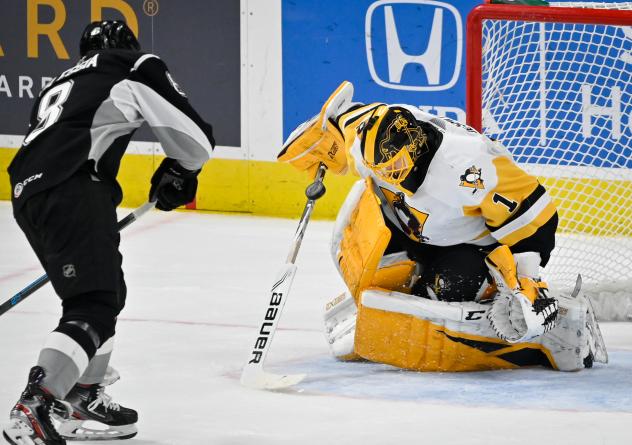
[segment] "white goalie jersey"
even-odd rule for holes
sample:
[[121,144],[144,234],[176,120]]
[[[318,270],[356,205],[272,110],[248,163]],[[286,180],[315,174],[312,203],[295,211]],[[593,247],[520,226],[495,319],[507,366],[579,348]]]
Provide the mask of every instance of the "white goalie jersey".
[[554,244],[554,235],[557,224],[556,208],[549,195],[533,176],[528,175],[514,163],[509,152],[500,143],[489,139],[470,127],[449,119],[433,116],[409,105],[392,105],[410,110],[417,120],[428,125],[440,135],[439,144],[433,147],[428,142],[425,165],[410,175],[421,175],[419,188],[410,194],[383,180],[364,164],[361,148],[363,141],[357,130],[379,104],[356,105],[338,117],[338,126],[344,134],[350,163],[362,177],[370,176],[391,204],[403,231],[414,241],[440,246],[449,246],[463,243],[486,246],[498,243],[509,245],[513,251],[538,251],[545,265]]

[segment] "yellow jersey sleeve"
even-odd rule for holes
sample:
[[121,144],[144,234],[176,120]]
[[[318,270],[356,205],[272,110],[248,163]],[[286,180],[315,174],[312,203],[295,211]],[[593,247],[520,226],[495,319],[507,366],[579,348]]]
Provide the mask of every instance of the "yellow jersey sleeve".
[[510,246],[513,253],[531,251],[540,252],[543,267],[548,260],[555,243],[555,231],[557,227],[557,213],[555,204],[546,190],[535,177],[528,174],[506,156],[498,156],[492,160],[497,178],[495,187],[486,194],[478,207],[467,210],[471,215],[476,213],[483,217],[490,233],[499,243]]

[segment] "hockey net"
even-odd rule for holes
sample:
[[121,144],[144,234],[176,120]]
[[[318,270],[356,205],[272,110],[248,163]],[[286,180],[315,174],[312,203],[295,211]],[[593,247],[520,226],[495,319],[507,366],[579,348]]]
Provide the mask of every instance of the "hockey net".
[[576,3],[566,2],[540,6],[510,5],[482,5],[475,8],[468,17],[467,117],[470,125],[499,140],[512,152],[514,159],[528,171],[538,176],[557,203],[560,220],[556,247],[543,277],[556,288],[573,288],[578,273],[582,275],[584,290],[591,295],[598,317],[603,320],[632,320],[632,3]]

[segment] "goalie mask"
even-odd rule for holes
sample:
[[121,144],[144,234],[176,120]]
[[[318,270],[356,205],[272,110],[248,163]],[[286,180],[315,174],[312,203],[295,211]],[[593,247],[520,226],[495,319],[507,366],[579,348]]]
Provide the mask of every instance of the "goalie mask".
[[83,57],[87,52],[92,50],[115,49],[127,49],[135,51],[140,51],[140,45],[135,35],[125,22],[116,20],[107,20],[105,21],[93,22],[88,25],[83,32],[80,41],[80,56]]
[[380,178],[385,181],[401,188],[401,184],[410,174],[418,160],[425,154],[429,153],[428,144],[428,136],[408,109],[380,105],[373,113],[371,117],[360,130],[362,134],[362,150],[364,163],[369,168]]

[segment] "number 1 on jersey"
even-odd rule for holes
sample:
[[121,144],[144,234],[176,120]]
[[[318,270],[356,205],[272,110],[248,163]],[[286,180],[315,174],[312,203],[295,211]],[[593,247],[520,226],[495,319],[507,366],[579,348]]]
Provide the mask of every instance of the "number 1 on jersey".
[[36,126],[24,139],[23,145],[27,145],[40,134],[56,122],[61,116],[63,109],[63,105],[68,98],[74,82],[70,80],[53,87],[45,93],[40,102],[37,113],[38,122]]
[[509,200],[509,199],[495,192],[492,198],[492,201],[497,204],[501,204],[507,208],[509,212],[509,213],[513,213],[516,208],[517,208],[518,204],[516,201]]

